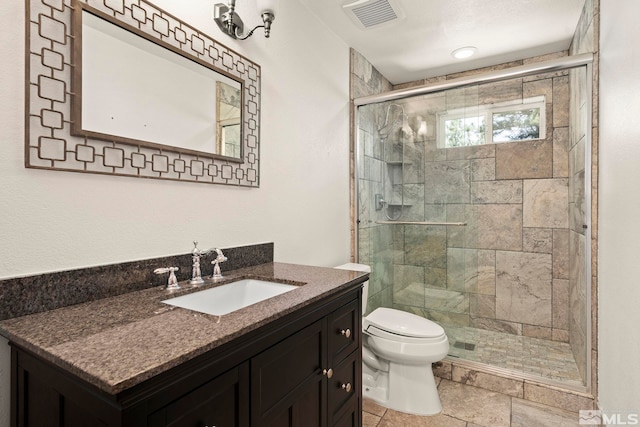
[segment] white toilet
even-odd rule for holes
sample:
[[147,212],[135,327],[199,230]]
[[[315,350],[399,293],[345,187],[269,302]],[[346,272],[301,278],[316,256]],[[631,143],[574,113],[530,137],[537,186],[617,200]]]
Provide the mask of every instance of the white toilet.
[[[448,339],[443,328],[431,320],[403,311],[387,308],[378,308],[363,319],[363,396],[371,399],[385,407],[415,415],[433,415],[441,412],[442,408],[432,371],[432,364],[441,360],[447,355],[449,348]],[[348,263],[335,268],[367,272],[371,272],[371,267],[362,264]],[[368,280],[363,286],[363,313],[367,312]]]

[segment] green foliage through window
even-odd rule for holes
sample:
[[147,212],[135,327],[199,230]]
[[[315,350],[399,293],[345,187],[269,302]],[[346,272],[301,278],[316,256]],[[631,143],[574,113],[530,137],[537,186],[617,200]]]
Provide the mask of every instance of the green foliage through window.
[[540,108],[520,110],[505,112],[493,113],[493,142],[503,142],[538,139],[540,138]]
[[485,119],[484,117],[467,117],[448,120],[445,121],[445,130],[448,147],[459,147],[485,144],[485,134],[486,130]]
[[495,143],[542,139],[544,138],[544,128],[545,98],[541,96],[514,102],[479,106],[472,114],[468,114],[468,109],[449,111],[445,114],[440,115],[440,146],[447,147],[461,147]]

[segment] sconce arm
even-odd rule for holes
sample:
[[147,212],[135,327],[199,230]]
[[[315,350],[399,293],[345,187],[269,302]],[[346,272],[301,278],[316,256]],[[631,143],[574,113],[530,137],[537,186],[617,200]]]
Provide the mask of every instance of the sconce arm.
[[235,28],[235,38],[240,40],[244,40],[248,38],[259,28],[265,28],[265,38],[269,38],[270,34],[271,24],[275,19],[275,15],[270,11],[266,11],[261,14],[264,23],[263,25],[259,25],[255,27],[245,35],[238,34],[238,27]]
[[234,12],[235,6],[235,2],[234,0],[230,6],[220,3],[214,5],[214,20],[222,31],[234,39],[243,40],[248,38],[259,28],[265,28],[265,37],[268,38],[270,34],[271,25],[275,18],[274,12],[267,10],[261,13],[263,24],[257,26],[247,33],[243,35],[244,27],[244,23],[237,13]]

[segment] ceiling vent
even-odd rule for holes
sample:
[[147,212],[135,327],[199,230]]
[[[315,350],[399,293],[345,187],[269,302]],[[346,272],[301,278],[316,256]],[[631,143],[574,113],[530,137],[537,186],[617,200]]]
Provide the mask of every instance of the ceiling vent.
[[404,14],[397,5],[394,0],[357,0],[343,5],[343,9],[353,22],[361,29],[370,29],[399,20],[404,17]]

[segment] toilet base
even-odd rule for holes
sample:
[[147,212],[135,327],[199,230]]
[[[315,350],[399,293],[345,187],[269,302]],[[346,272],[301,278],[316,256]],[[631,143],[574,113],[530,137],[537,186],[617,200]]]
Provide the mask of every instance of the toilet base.
[[417,415],[434,415],[442,412],[442,407],[432,370],[431,364],[427,365],[402,365],[391,362],[389,373],[377,377],[371,376],[367,379],[363,374],[363,397],[368,398],[383,406],[397,411]]

